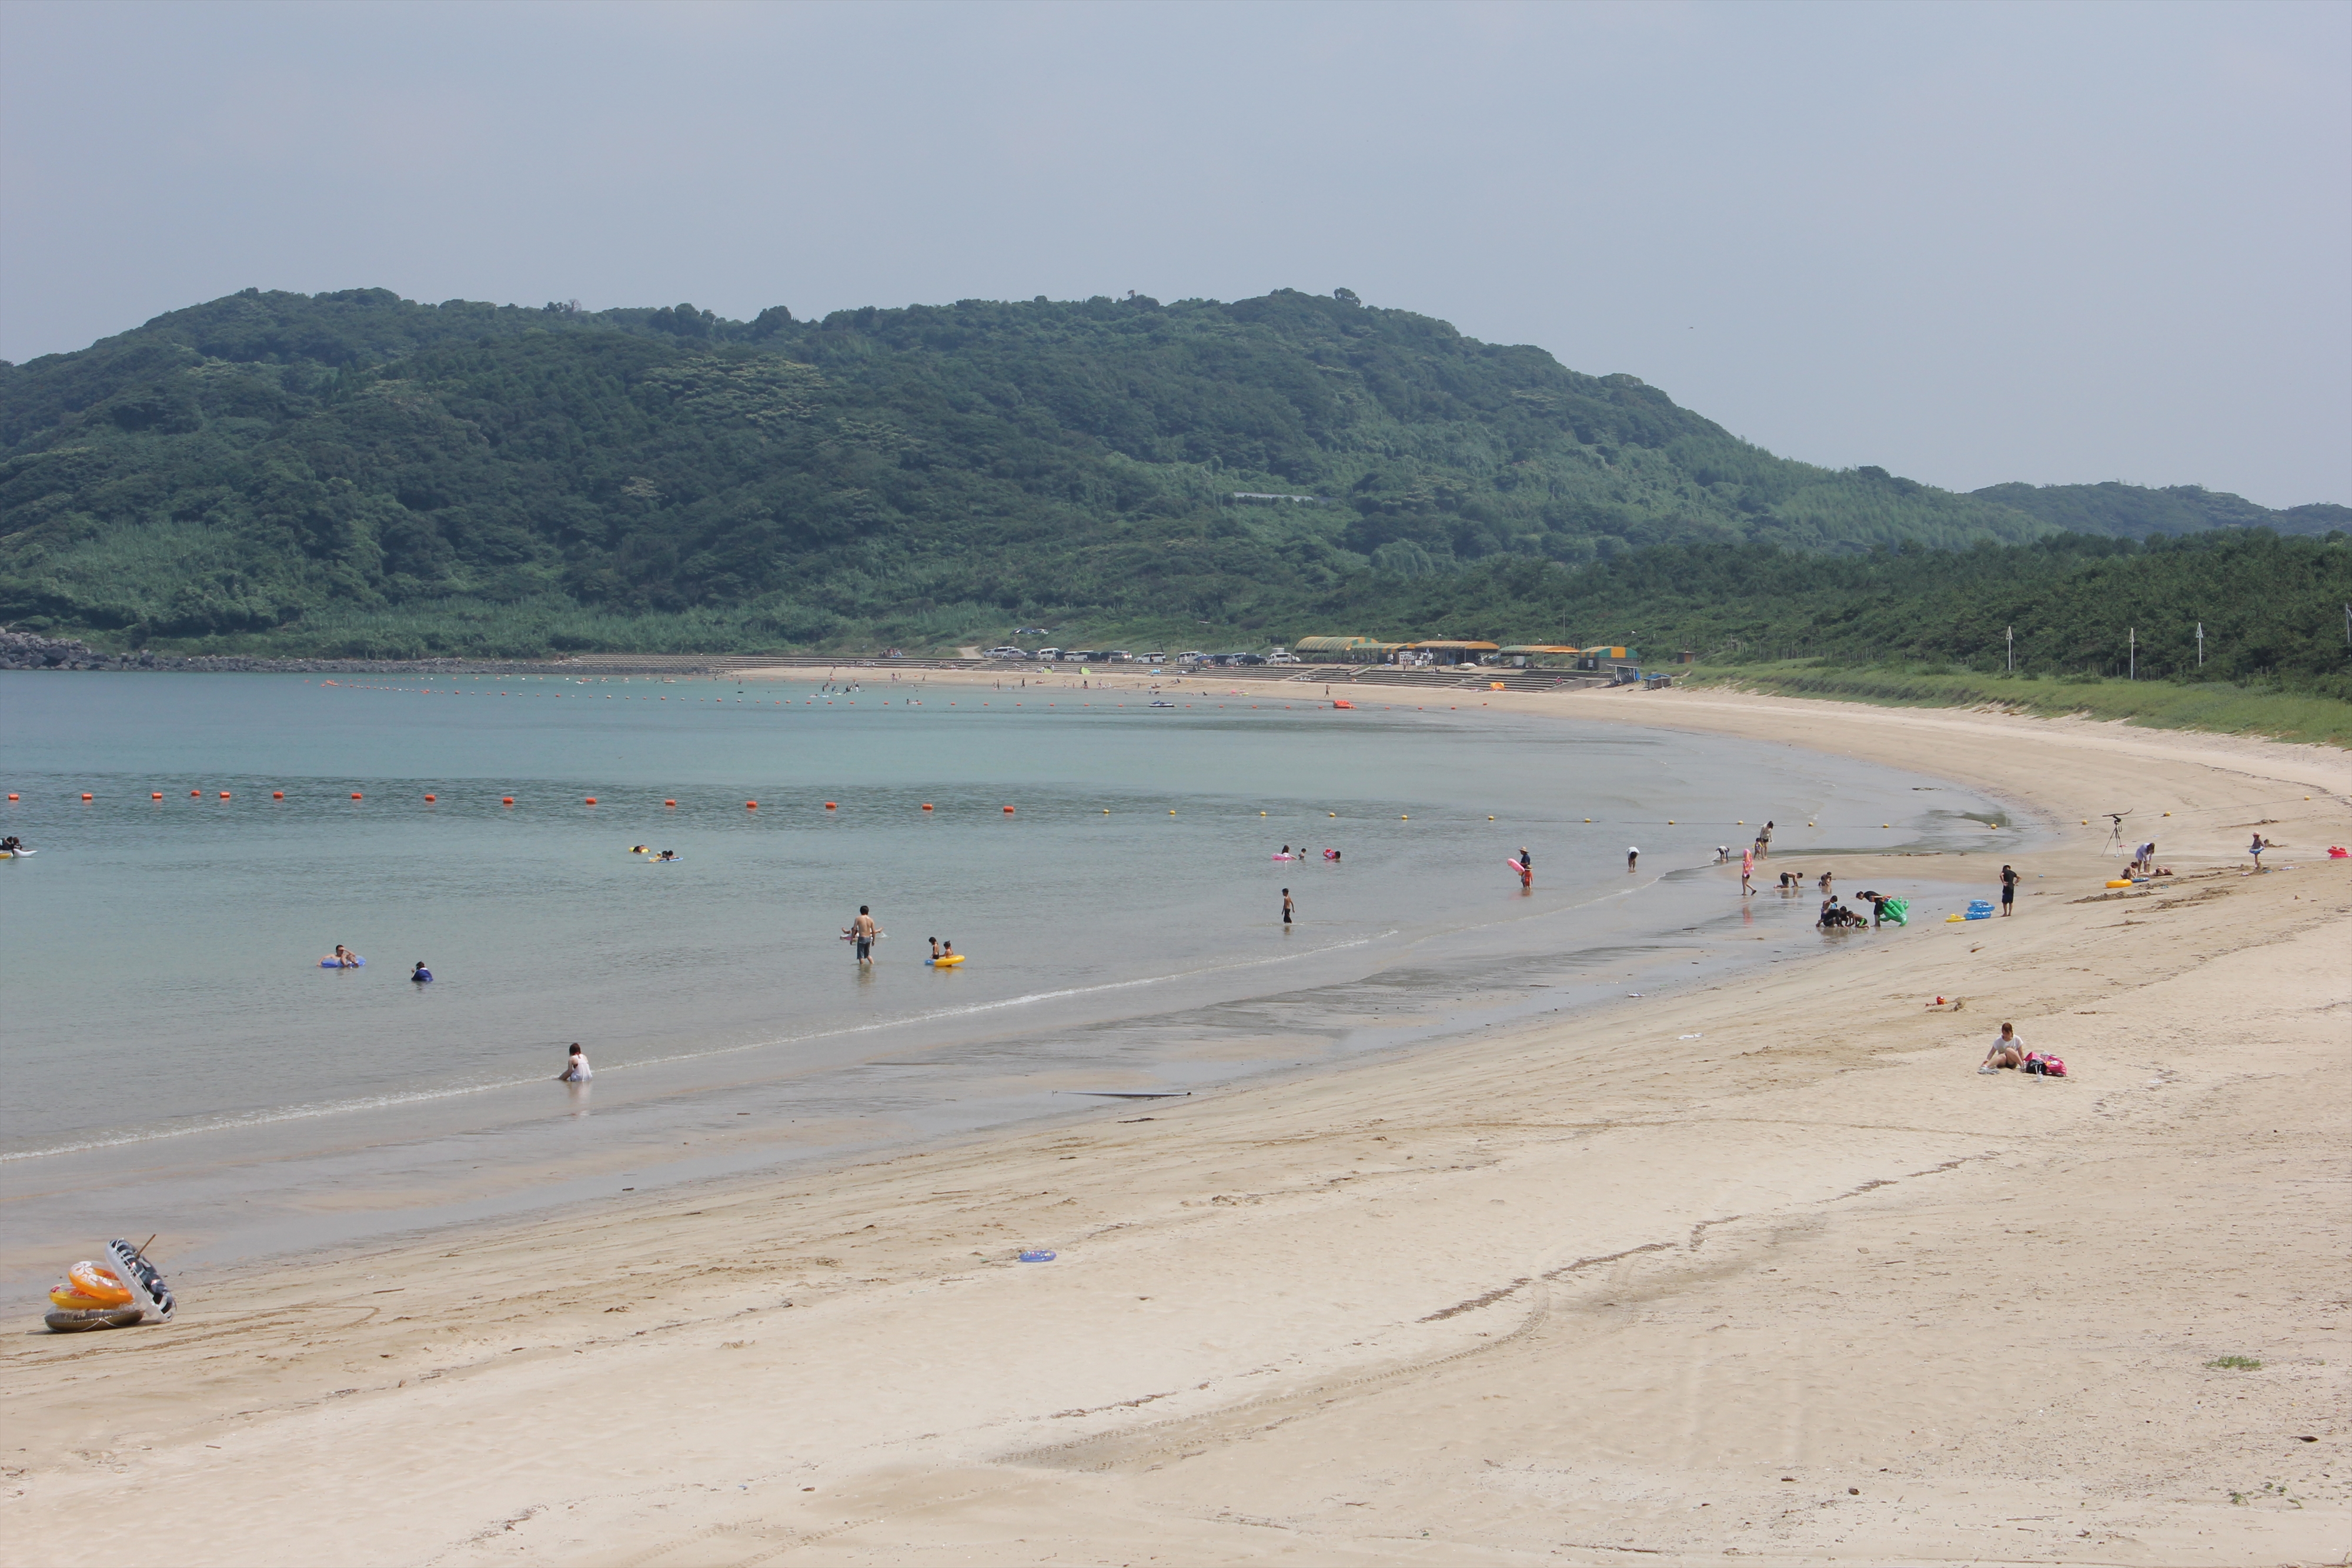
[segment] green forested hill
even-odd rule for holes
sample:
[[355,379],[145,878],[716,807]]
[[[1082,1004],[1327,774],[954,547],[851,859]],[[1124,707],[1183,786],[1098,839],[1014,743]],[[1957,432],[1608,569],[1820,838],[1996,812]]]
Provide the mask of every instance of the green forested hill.
[[2268,509],[2233,494],[2190,486],[2152,488],[2109,482],[2103,484],[2035,486],[2014,482],[1971,492],[1978,498],[2013,507],[2070,532],[2136,538],[2184,534],[2210,528],[2267,527],[2279,533],[2315,535],[2352,528],[2352,507],[2320,503],[2280,510]]
[[[168,315],[85,350],[0,368],[0,620],[122,646],[387,655],[604,647],[699,650],[887,643],[919,647],[1001,637],[1017,622],[1201,643],[1284,631],[1301,606],[1446,592],[1497,566],[1604,562],[1651,548],[1772,547],[1833,556],[1897,544],[2018,543],[2053,530],[2041,498],[1952,495],[1870,468],[1834,472],[1765,454],[1631,377],[1577,374],[1537,349],[1481,344],[1429,318],[1286,291],[1245,301],[984,302],[728,321],[690,307],[603,312],[411,301],[367,288],[318,296],[249,291]],[[1234,500],[1234,492],[1318,497],[1313,502]]]

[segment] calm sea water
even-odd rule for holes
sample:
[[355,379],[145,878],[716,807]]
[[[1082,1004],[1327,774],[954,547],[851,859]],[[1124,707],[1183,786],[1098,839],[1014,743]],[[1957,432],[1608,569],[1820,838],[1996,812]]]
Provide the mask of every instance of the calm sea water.
[[[1746,900],[1712,852],[1777,819],[1775,870],[1855,849],[1975,847],[1999,806],[1937,781],[1763,745],[1566,720],[1334,710],[1301,698],[1191,695],[1156,711],[1141,691],[869,686],[852,696],[796,684],[467,678],[422,689],[290,676],[0,674],[5,826],[40,852],[0,865],[7,1025],[0,1040],[0,1265],[63,1234],[178,1226],[190,1255],[223,1259],[582,1196],[964,1128],[1070,1107],[1092,1092],[1176,1092],[1386,1047],[1627,988],[1627,977],[1807,950],[1813,900]],[[859,971],[839,933],[864,903],[889,935],[872,970]],[[599,1075],[588,1096],[550,1083],[569,1040],[583,1040]],[[922,965],[932,935],[971,956],[957,971]],[[317,967],[338,941],[369,958],[358,971]],[[1504,862],[1524,844],[1535,853],[1532,893]],[[631,857],[637,843],[678,851],[673,865]]]

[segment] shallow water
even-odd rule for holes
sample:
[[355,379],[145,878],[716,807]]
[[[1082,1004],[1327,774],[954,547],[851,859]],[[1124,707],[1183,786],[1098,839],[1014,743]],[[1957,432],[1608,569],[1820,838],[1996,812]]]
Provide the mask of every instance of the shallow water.
[[[992,1124],[1088,1103],[1088,1092],[1184,1092],[1270,1068],[1341,1060],[1729,964],[1811,950],[1812,898],[1741,900],[1712,852],[1776,818],[1774,871],[1857,850],[1974,848],[1999,806],[1940,781],[1757,743],[1570,721],[1445,712],[1339,712],[1301,698],[1191,695],[1155,711],[1143,693],[870,685],[854,696],[769,683],[477,679],[406,689],[293,676],[0,674],[9,831],[41,852],[0,864],[9,1024],[0,1041],[0,1273],[67,1236],[176,1228],[182,1259],[225,1260]],[[837,933],[868,903],[889,936],[864,972]],[[550,1083],[570,1040],[583,1040],[599,1076],[584,1094]],[[321,971],[316,960],[340,940],[370,958],[365,969]],[[935,934],[971,956],[952,972],[920,963]],[[1504,862],[1524,844],[1535,853],[1531,893]],[[635,843],[679,851],[672,865],[631,857]]]

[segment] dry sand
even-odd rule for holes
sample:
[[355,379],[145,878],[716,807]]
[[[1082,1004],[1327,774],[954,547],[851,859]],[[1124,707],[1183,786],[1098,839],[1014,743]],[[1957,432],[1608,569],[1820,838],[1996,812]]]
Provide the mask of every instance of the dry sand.
[[[441,1235],[336,1269],[190,1281],[174,1326],[13,1342],[1,1399],[8,1561],[622,1565],[1167,1563],[2344,1563],[2352,1552],[2352,864],[2324,854],[2352,837],[2352,761],[2339,752],[2083,724],[1670,693],[1486,698],[1500,708],[1726,731],[1891,762],[1993,789],[2059,829],[2057,846],[2010,856],[2042,876],[2012,918],[1829,939],[1829,954],[1698,990],[1389,1060],[793,1179],[744,1180],[530,1226]],[[2106,896],[2099,811],[2132,804],[2179,877],[2157,893]],[[2063,1082],[1973,1071],[2001,1019],[2072,1066]],[[2252,878],[2241,849],[2258,822],[2296,869]],[[2001,854],[1938,862],[1990,890]],[[1023,1243],[1059,1249],[1049,1265],[1012,1261]]]

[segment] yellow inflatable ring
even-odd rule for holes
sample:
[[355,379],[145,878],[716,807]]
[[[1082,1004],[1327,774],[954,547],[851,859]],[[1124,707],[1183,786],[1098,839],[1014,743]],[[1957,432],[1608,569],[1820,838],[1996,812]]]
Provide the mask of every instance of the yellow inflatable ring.
[[2107,881],[2105,884],[2107,888],[2126,888],[2135,885],[2130,879],[2115,879]]
[[61,1310],[88,1311],[118,1307],[123,1304],[100,1299],[79,1291],[68,1283],[60,1282],[50,1289],[48,1298],[53,1306]]
[[71,1291],[94,1299],[94,1304],[108,1306],[129,1305],[134,1301],[133,1292],[113,1270],[86,1260],[73,1265],[68,1271],[68,1280]]

